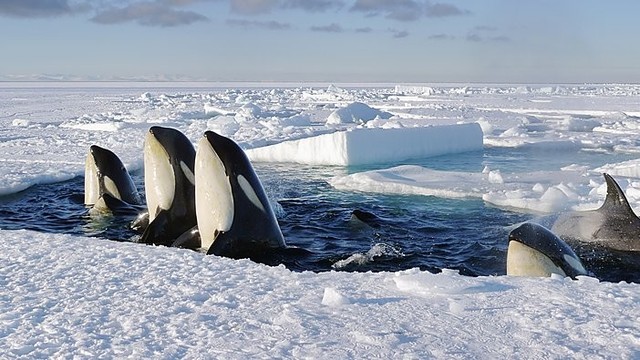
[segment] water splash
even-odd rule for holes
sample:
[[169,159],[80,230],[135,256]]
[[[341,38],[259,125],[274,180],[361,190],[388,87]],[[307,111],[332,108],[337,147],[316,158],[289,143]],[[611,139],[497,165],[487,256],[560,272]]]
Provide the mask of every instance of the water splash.
[[365,253],[357,253],[352,255],[345,259],[335,262],[331,267],[338,270],[343,269],[349,266],[359,266],[366,265],[376,260],[376,258],[383,258],[381,257],[397,259],[407,256],[401,251],[392,245],[383,243],[375,243],[370,250]]

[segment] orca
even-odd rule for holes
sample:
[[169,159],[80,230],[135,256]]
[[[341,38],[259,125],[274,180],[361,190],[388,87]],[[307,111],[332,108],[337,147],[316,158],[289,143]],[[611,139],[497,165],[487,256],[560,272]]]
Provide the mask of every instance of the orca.
[[350,222],[356,226],[360,226],[364,225],[373,228],[380,228],[383,222],[381,218],[374,214],[364,210],[356,209],[351,212]]
[[580,275],[587,275],[587,272],[578,257],[569,245],[545,227],[536,223],[526,222],[510,232],[508,239],[507,264],[507,275],[519,276],[546,277],[556,274],[573,278]]
[[286,247],[285,241],[275,215],[261,183],[244,151],[232,140],[208,130],[199,142],[195,160],[195,198],[197,221],[200,234],[202,249],[211,254],[233,258],[258,257],[268,251]]
[[596,210],[584,211],[577,211],[561,214],[553,223],[550,230],[567,241],[576,241],[621,251],[630,251],[635,252],[640,251],[640,220],[633,211],[624,193],[617,183],[610,175],[605,173],[604,177],[607,185],[607,194],[603,205]]
[[130,175],[121,161],[116,154],[109,150],[96,145],[92,145],[86,158],[85,163],[84,194],[84,201],[85,205],[92,206],[91,212],[116,212],[122,209],[131,208],[132,205],[141,205],[141,198],[133,181]]
[[[152,126],[146,134],[144,145],[144,183],[148,214],[142,214],[137,221],[132,224],[132,228],[145,229],[138,242],[149,244],[171,246],[176,240],[196,226],[195,203],[195,185],[194,172],[195,150],[190,140],[182,133],[176,129],[157,126]],[[189,241],[183,238],[180,243],[187,244],[197,243],[194,247],[199,247],[199,240],[193,238]]]

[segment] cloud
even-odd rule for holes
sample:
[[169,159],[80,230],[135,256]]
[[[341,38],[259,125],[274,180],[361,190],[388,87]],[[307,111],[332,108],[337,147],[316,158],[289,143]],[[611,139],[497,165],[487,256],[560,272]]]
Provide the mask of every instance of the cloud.
[[268,13],[279,4],[279,0],[230,0],[231,11],[235,13],[247,15],[254,15]]
[[470,14],[470,11],[461,9],[454,5],[442,3],[436,3],[432,4],[427,1],[426,6],[425,13],[427,17],[433,17],[437,18],[446,17],[466,15]]
[[357,33],[370,33],[374,30],[370,27],[364,27],[362,28],[356,28],[355,31]]
[[409,32],[405,31],[395,31],[393,35],[394,38],[405,38],[409,36]]
[[311,12],[323,12],[328,10],[332,8],[340,8],[344,6],[344,2],[337,0],[285,0],[282,5],[283,8],[299,9]]
[[400,30],[393,28],[389,28],[388,27],[387,32],[391,33],[393,38],[397,38],[397,39],[401,38],[405,38],[409,36],[409,32],[404,30]]
[[365,13],[368,16],[383,16],[387,18],[399,21],[415,21],[423,17],[428,17],[437,18],[470,14],[469,11],[461,9],[454,5],[443,3],[432,3],[429,1],[403,0],[357,0],[349,11]]
[[485,31],[490,32],[497,31],[498,29],[498,28],[491,26],[481,25],[475,27],[474,30],[479,31]]
[[71,15],[80,11],[86,10],[86,6],[80,5],[74,6],[70,5],[68,0],[0,0],[0,16],[4,15],[5,16],[23,18],[41,18],[62,16],[67,15]]
[[511,40],[511,38],[507,36],[501,35],[503,36],[496,36],[489,38],[490,41],[499,42],[510,42]]
[[420,18],[424,9],[424,4],[411,0],[357,0],[349,10],[355,12],[362,12],[370,16],[374,16],[383,15],[387,18],[402,21],[413,21]]
[[232,26],[247,28],[260,28],[268,30],[283,30],[290,29],[291,25],[287,23],[282,23],[275,21],[254,21],[242,19],[232,19],[225,22]]
[[470,33],[466,36],[466,40],[472,42],[481,42],[485,40],[479,35],[475,33]]
[[466,40],[472,42],[510,42],[511,38],[507,36],[501,35],[503,36],[498,36],[484,37],[480,35],[477,33],[471,32],[466,36]]
[[[275,9],[293,9],[311,12],[323,12],[333,8],[340,8],[344,6],[344,2],[341,0],[230,0],[231,11],[235,13],[246,15],[256,15],[268,13]],[[182,0],[186,2],[190,0]]]
[[325,32],[336,33],[340,33],[344,32],[344,30],[339,24],[333,23],[332,24],[325,26],[312,26],[309,30],[316,32]]
[[446,34],[436,34],[429,36],[428,39],[433,40],[454,40],[455,38],[455,36]]
[[505,35],[499,35],[500,29],[494,26],[480,25],[481,26],[476,26],[468,33],[466,37],[467,41],[476,42],[510,42],[511,38]]
[[[121,8],[111,7],[105,9],[98,12],[91,20],[96,23],[103,24],[114,24],[130,22],[134,22],[146,26],[171,27],[183,25],[188,25],[200,21],[208,21],[208,18],[203,15],[190,11],[177,10],[173,8],[165,2],[141,2],[133,3]],[[177,1],[181,3],[186,3],[186,1]],[[177,0],[172,0],[174,4]]]
[[222,1],[220,0],[159,0],[159,1],[168,5],[183,6],[185,6],[200,2],[213,2]]

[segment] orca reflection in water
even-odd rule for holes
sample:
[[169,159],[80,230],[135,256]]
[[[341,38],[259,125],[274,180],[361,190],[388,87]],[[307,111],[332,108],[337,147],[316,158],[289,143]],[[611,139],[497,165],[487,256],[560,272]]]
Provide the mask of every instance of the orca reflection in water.
[[575,240],[621,251],[640,251],[640,220],[632,210],[625,195],[620,187],[612,177],[605,172],[604,176],[607,186],[607,193],[604,203],[599,209],[588,211],[575,211],[560,215],[551,227],[551,231],[567,241]]
[[200,244],[196,229],[194,172],[195,150],[190,140],[181,132],[172,128],[155,126],[150,128],[145,138],[144,151],[144,180],[148,214],[147,220],[144,214],[131,227],[144,227],[144,221],[148,223],[139,241],[143,243],[170,246],[180,239],[178,245],[191,248],[198,248]]
[[580,275],[586,275],[587,272],[576,254],[563,240],[541,225],[527,222],[510,232],[507,256],[507,275],[524,276],[534,276],[547,277],[556,274],[573,278]]
[[235,258],[259,256],[265,251],[286,247],[284,239],[272,208],[261,183],[244,151],[234,141],[208,130],[199,142],[195,160],[195,203],[202,248],[207,249],[207,253]]
[[85,163],[84,196],[84,204],[92,206],[91,212],[117,212],[122,210],[127,211],[135,208],[132,206],[141,204],[141,199],[133,180],[120,159],[111,151],[96,145],[92,145],[86,158]]

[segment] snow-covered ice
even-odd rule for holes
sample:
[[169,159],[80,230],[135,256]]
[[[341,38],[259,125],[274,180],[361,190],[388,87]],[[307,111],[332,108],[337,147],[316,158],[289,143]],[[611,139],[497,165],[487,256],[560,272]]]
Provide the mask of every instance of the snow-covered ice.
[[640,352],[638,316],[640,297],[637,284],[600,283],[593,278],[581,278],[577,281],[562,278],[464,277],[450,271],[434,274],[413,270],[394,273],[292,272],[282,267],[270,267],[245,260],[232,260],[184,250],[25,231],[3,231],[1,236],[0,275],[3,290],[0,299],[0,353],[2,357],[46,358],[75,356],[97,358],[332,358],[571,358],[575,357],[616,358],[636,358]]
[[392,114],[372,108],[366,104],[359,102],[354,102],[331,113],[328,117],[326,123],[329,124],[362,123],[378,118],[383,119],[389,119],[392,115]]
[[[184,250],[59,234],[0,229],[0,358],[118,357],[147,358],[550,358],[636,358],[640,356],[640,287],[636,284],[602,282],[583,276],[576,281],[560,278],[466,277],[446,269],[438,275],[416,269],[392,273],[297,272],[241,260],[231,260]],[[635,209],[640,209],[640,163],[632,159],[640,152],[640,87],[635,85],[471,86],[450,85],[326,86],[319,87],[216,84],[138,84],[0,83],[0,194],[15,193],[32,185],[55,182],[82,175],[87,148],[94,144],[113,150],[130,170],[141,169],[143,135],[151,125],[175,126],[195,142],[209,129],[231,137],[251,153],[275,158],[277,144],[309,142],[339,134],[364,134],[358,151],[374,160],[383,153],[376,145],[386,141],[387,150],[412,147],[431,131],[427,126],[482,129],[480,141],[485,147],[521,149],[554,157],[579,149],[591,154],[611,153],[625,160],[609,163],[578,162],[538,171],[491,166],[485,169],[435,169],[402,162],[408,156],[400,151],[389,158],[379,158],[385,167],[348,174],[339,166],[326,180],[344,191],[366,191],[482,199],[491,204],[525,211],[546,212],[597,207],[606,194],[600,171],[614,174]],[[354,121],[328,121],[330,116],[359,102],[379,113]],[[441,135],[455,153],[472,140],[449,131]],[[374,252],[352,257],[351,261],[377,256]],[[400,137],[377,138],[396,129]]]
[[[581,167],[568,167],[553,171],[541,171],[509,173],[486,169],[481,172],[440,171],[413,165],[403,165],[387,169],[373,170],[347,175],[339,175],[328,180],[330,184],[341,190],[366,191],[370,192],[434,196],[446,198],[481,198],[486,202],[497,206],[531,212],[550,213],[566,210],[583,210],[597,207],[597,203],[602,203],[606,194],[606,183],[597,170],[603,170],[619,176],[618,166],[614,166],[610,172],[604,167],[596,169],[592,173]],[[637,184],[623,179],[620,184],[631,202],[637,206],[640,202]]]
[[472,151],[478,151],[482,149],[482,132],[479,124],[454,124],[448,125],[417,127],[403,129],[397,128],[392,129],[376,128],[353,129],[296,140],[286,141],[276,144],[247,150],[247,154],[252,161],[281,162],[299,163],[317,165],[361,165],[383,163]]

